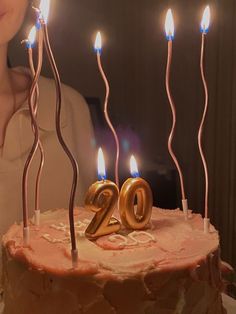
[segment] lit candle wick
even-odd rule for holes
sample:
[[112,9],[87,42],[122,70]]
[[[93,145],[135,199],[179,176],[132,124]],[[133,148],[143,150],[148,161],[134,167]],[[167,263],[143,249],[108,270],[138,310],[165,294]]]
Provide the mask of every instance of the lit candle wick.
[[39,8],[39,19],[43,21],[46,25],[47,24],[49,15],[50,7],[50,0],[41,0]]
[[134,156],[132,155],[130,159],[130,171],[133,178],[137,178],[140,177],[140,176],[137,165],[136,161]]
[[165,27],[166,37],[168,41],[172,41],[174,38],[174,22],[172,13],[171,9],[168,9],[166,17]]
[[98,155],[97,163],[98,173],[98,178],[101,182],[102,181],[106,180],[106,175],[105,162],[103,152],[101,148],[99,148]]
[[210,19],[210,8],[211,7],[207,6],[204,11],[203,14],[202,20],[201,23],[201,32],[205,34],[209,31]]
[[95,52],[100,54],[101,56],[102,50],[102,39],[101,34],[99,31],[96,36],[95,45],[94,43],[94,48]]

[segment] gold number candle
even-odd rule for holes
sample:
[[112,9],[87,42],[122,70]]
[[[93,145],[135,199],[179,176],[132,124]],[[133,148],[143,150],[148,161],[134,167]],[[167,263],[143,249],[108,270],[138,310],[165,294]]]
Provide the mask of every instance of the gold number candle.
[[[133,155],[130,160],[130,168],[133,178],[129,178],[123,185],[120,193],[119,202],[119,209],[122,222],[124,226],[130,229],[144,229],[149,222],[151,217],[153,200],[152,193],[149,184],[139,176],[137,164],[135,159]],[[135,209],[135,200],[137,197],[137,206]]]
[[98,154],[98,175],[99,181],[95,182],[89,189],[86,196],[85,201],[85,208],[90,210],[96,213],[94,217],[89,225],[86,230],[85,234],[88,239],[93,240],[101,236],[111,234],[119,231],[121,227],[120,222],[112,216],[113,213],[118,200],[119,194],[118,188],[116,184],[106,179],[106,175],[105,164],[103,153],[100,147]]

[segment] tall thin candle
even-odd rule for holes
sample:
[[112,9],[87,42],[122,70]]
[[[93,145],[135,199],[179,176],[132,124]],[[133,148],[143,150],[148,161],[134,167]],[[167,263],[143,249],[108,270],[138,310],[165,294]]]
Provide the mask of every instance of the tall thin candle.
[[[34,142],[27,159],[25,165],[23,172],[22,183],[22,190],[23,212],[23,235],[24,245],[29,245],[29,236],[28,213],[28,176],[29,170],[33,159],[38,148],[39,142],[39,132],[35,112],[36,114],[35,103],[35,93],[37,92],[38,80],[41,72],[42,62],[41,58],[39,53],[38,58],[37,68],[33,78],[29,96],[28,100],[30,116],[31,116],[31,122],[34,135]],[[29,40],[27,45],[29,57],[30,59],[32,56],[32,42]]]
[[[40,153],[40,162],[38,170],[36,179],[35,192],[35,220],[34,218],[35,225],[39,225],[40,223],[40,209],[39,205],[40,185],[41,177],[44,164],[44,152],[42,144],[40,139],[39,138],[38,145]],[[33,58],[33,49],[32,49],[35,41],[36,33],[36,28],[35,26],[31,28],[27,42],[28,54],[29,64],[31,72],[32,80],[35,75],[35,68]],[[37,116],[38,106],[39,94],[39,90],[38,83],[35,90],[34,101],[34,113],[35,117]],[[38,31],[38,62],[42,67],[42,48],[41,50],[42,42],[42,35],[41,37]],[[32,125],[32,127],[34,133],[34,129]]]
[[50,5],[50,0],[42,0],[40,5],[39,14],[39,21],[42,27],[44,36],[44,43],[47,54],[53,73],[55,81],[56,91],[56,128],[58,139],[64,151],[68,157],[71,163],[73,171],[73,177],[70,197],[69,204],[69,221],[70,225],[71,245],[72,266],[76,268],[78,261],[78,255],[76,239],[75,231],[74,218],[74,205],[77,185],[78,179],[78,167],[77,162],[70,150],[64,141],[60,126],[61,109],[62,103],[61,82],[60,77],[55,60],[51,47],[49,37],[47,26],[47,23]]
[[166,20],[165,27],[166,37],[168,41],[168,54],[166,72],[166,89],[172,113],[172,117],[173,119],[171,131],[168,140],[168,149],[171,156],[176,166],[179,176],[181,188],[182,200],[182,204],[185,217],[187,220],[188,214],[188,203],[185,195],[184,180],[182,171],[178,161],[172,147],[172,143],[175,131],[176,123],[176,111],[174,102],[170,89],[170,74],[172,59],[172,42],[174,38],[174,23],[172,13],[170,9],[169,9],[166,16]]
[[117,134],[108,114],[108,104],[110,92],[110,88],[108,80],[102,66],[101,58],[102,48],[102,39],[101,34],[99,31],[97,34],[95,43],[94,48],[96,52],[97,56],[97,61],[99,69],[100,72],[102,77],[105,84],[106,92],[106,94],[104,102],[104,113],[106,121],[114,137],[115,142],[116,146],[116,152],[115,171],[115,181],[118,188],[119,188],[119,161],[120,149],[119,140]]
[[202,136],[204,125],[205,119],[207,114],[208,106],[208,89],[204,71],[204,58],[205,38],[207,33],[209,29],[210,19],[210,10],[209,6],[207,6],[204,11],[202,20],[201,25],[201,31],[202,35],[201,44],[200,68],[201,74],[205,95],[205,104],[202,118],[198,134],[198,144],[201,157],[204,169],[205,179],[205,205],[204,226],[204,232],[208,234],[209,230],[210,221],[208,217],[208,197],[209,197],[208,193],[209,189],[208,170],[207,164],[203,150],[202,143]]

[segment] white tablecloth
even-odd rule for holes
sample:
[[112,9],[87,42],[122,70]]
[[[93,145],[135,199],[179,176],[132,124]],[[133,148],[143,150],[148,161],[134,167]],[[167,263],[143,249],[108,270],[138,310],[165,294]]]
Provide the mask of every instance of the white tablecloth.
[[[236,314],[236,300],[235,300],[232,298],[224,294],[222,294],[223,300],[224,305],[227,310],[227,314]],[[4,313],[3,312],[3,305],[4,304],[0,303],[0,314]]]

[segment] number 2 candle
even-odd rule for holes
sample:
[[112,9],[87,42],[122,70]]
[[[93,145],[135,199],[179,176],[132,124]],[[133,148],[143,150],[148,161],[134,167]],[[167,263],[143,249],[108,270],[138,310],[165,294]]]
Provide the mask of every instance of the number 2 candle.
[[85,234],[88,239],[93,240],[101,236],[117,232],[120,230],[121,226],[119,221],[112,216],[113,213],[118,200],[119,194],[118,188],[114,182],[107,180],[106,175],[105,163],[103,153],[100,147],[98,154],[98,175],[99,181],[95,182],[89,189],[86,196],[85,201],[85,208],[91,211],[96,213],[94,217],[89,225],[86,230]]

